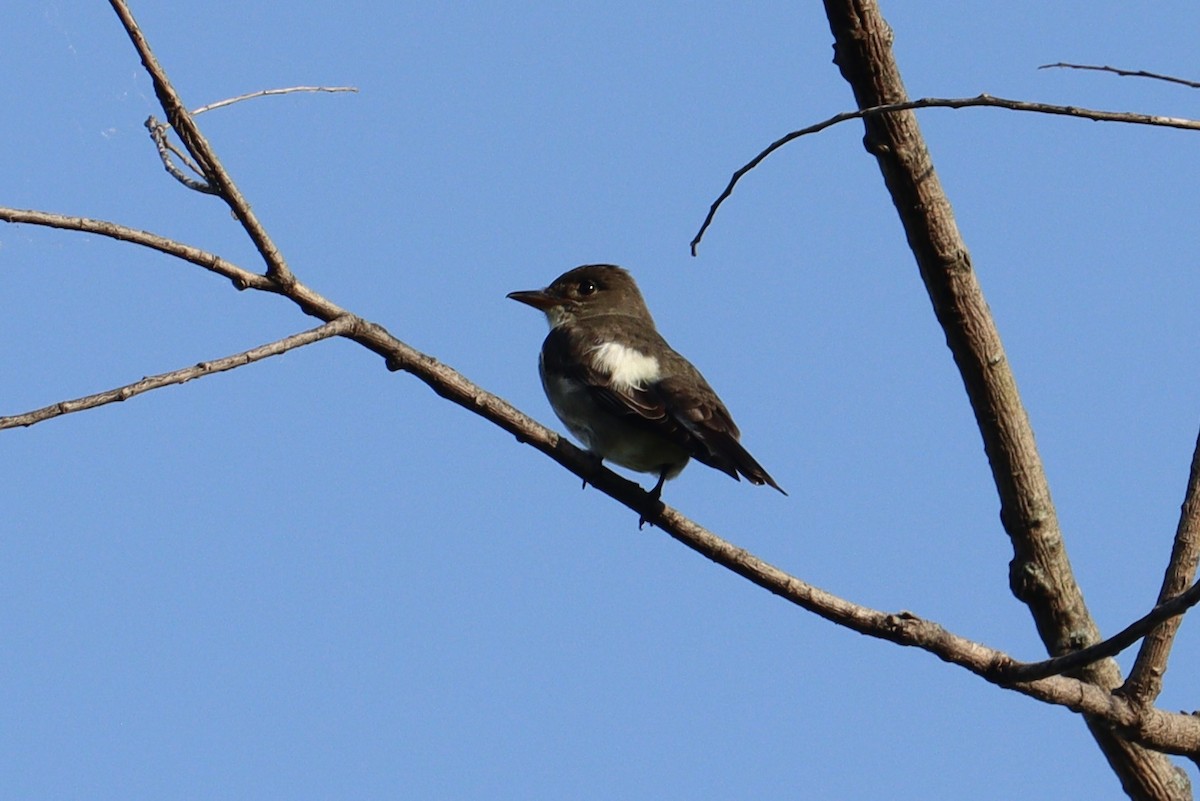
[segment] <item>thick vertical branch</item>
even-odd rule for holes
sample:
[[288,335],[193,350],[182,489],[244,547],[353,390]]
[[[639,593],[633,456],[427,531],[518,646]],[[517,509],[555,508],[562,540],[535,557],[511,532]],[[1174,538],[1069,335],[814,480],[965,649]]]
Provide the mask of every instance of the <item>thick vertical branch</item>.
[[[1099,639],[1098,629],[1088,612],[1066,554],[1043,465],[996,327],[912,111],[875,115],[865,119],[865,146],[877,159],[975,413],[1001,503],[1001,520],[1014,548],[1009,580],[1014,594],[1028,606],[1048,653],[1057,655],[1092,644]],[[908,99],[891,48],[892,34],[873,0],[823,0],[835,42],[835,62],[853,89],[859,108],[902,102]],[[1141,799],[1190,799],[1187,778],[1161,754],[1149,752],[1118,737],[1109,727],[1089,719],[1089,726],[1129,796]],[[1107,690],[1121,683],[1115,661],[1105,660],[1080,671],[1080,677]]]

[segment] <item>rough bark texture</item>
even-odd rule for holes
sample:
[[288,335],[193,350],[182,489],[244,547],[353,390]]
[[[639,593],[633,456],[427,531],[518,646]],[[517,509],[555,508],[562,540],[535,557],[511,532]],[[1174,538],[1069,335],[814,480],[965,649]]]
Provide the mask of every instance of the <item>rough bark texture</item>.
[[[1013,544],[1010,584],[1015,596],[1027,605],[1050,655],[1058,655],[1092,644],[1100,638],[1069,564],[1040,456],[999,337],[947,199],[936,174],[913,112],[905,111],[866,117],[864,145],[876,158],[902,222],[935,311],[964,382],[983,440],[1001,503],[1001,521]],[[891,48],[892,34],[873,0],[824,0],[835,43],[835,62],[851,86],[860,109],[908,100]],[[1186,800],[1191,797],[1189,779],[1164,756],[1125,741],[1106,724],[1089,718],[1088,726],[1130,798]],[[1105,660],[1080,671],[1079,677],[1108,690],[1121,684],[1121,675],[1114,661]]]

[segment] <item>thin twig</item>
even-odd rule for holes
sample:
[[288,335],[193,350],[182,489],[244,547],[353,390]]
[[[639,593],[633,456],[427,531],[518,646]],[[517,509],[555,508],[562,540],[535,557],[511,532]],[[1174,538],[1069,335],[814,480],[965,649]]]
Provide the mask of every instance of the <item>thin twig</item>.
[[875,106],[854,111],[840,113],[818,123],[789,133],[773,142],[734,173],[724,189],[712,204],[701,226],[690,244],[691,253],[695,257],[700,242],[713,221],[718,209],[731,195],[738,182],[771,154],[796,139],[819,132],[843,122],[887,113],[927,108],[944,108],[993,107],[1016,111],[1066,116],[1096,121],[1117,122],[1190,130],[1200,130],[1200,121],[1192,119],[1087,109],[1074,106],[1063,106],[1002,98],[983,94],[969,98],[928,98]]
[[1040,65],[1038,69],[1062,68],[1067,69],[1099,71],[1107,72],[1124,77],[1137,77],[1158,80],[1177,84],[1192,88],[1200,89],[1200,82],[1190,80],[1168,75],[1139,70],[1126,70],[1109,66],[1087,65],[1062,62]]
[[110,0],[110,4],[116,12],[154,85],[156,94],[170,124],[198,165],[201,173],[219,196],[227,203],[255,245],[266,264],[268,277],[282,285],[291,284],[295,279],[286,261],[201,132],[158,61],[124,0]]
[[238,102],[265,96],[272,96],[300,92],[309,92],[342,93],[347,92],[356,93],[360,90],[356,87],[296,86],[294,87],[269,89],[261,90],[218,101],[192,110],[192,115],[196,116],[208,111],[228,106]]
[[147,377],[131,384],[72,400],[65,401],[25,413],[0,418],[0,430],[19,427],[27,427],[52,418],[126,400],[137,395],[167,386],[184,383],[194,379],[233,369],[335,336],[344,335],[362,321],[351,315],[346,315],[318,327],[233,355],[210,361],[201,362],[191,367]]

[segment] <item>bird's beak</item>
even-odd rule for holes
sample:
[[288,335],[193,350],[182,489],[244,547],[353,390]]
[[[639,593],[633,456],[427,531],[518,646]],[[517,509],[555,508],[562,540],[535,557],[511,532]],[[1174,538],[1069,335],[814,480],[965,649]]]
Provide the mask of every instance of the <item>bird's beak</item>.
[[550,295],[544,290],[531,290],[529,291],[519,291],[508,293],[506,297],[531,306],[542,311],[546,311],[554,307],[561,305],[565,302],[563,299]]

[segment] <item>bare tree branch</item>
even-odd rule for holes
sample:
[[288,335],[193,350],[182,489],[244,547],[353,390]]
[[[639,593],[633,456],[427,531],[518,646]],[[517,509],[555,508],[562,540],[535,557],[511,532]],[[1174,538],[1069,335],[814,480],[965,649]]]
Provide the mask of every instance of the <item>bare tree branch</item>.
[[12,223],[23,223],[95,234],[144,246],[195,264],[230,279],[238,290],[250,288],[273,292],[279,291],[277,286],[268,278],[240,267],[212,253],[148,232],[106,221],[89,218],[67,216],[40,211],[0,207],[0,220]]
[[[1159,595],[1159,602],[1179,595],[1195,578],[1200,552],[1200,436],[1198,438],[1194,453],[1187,487],[1170,559]],[[1147,636],[1142,644],[1129,677],[1120,690],[1136,703],[1145,706],[1153,703],[1160,693],[1169,655],[1177,632],[1182,620],[1174,617],[1165,621]]]
[[253,92],[226,99],[202,106],[192,111],[192,115],[196,116],[208,111],[228,106],[238,102],[261,97],[287,94],[299,92],[326,93],[356,93],[360,90],[356,87],[295,86],[295,87],[268,89]]
[[877,104],[854,111],[840,113],[820,122],[786,134],[773,142],[733,173],[731,179],[711,206],[702,224],[690,244],[692,256],[696,255],[698,246],[720,207],[731,195],[735,187],[742,178],[773,153],[796,139],[819,132],[838,124],[851,120],[927,108],[947,108],[992,107],[1015,111],[1056,115],[1106,122],[1115,122],[1200,131],[1200,120],[1123,112],[1115,112],[1008,99],[981,94],[970,98],[926,98]]
[[194,379],[233,369],[335,336],[344,335],[362,322],[357,316],[345,315],[321,326],[233,355],[210,361],[200,362],[194,366],[143,378],[138,382],[73,400],[65,401],[22,414],[0,417],[0,430],[19,427],[27,427],[52,418],[117,402],[122,402],[137,395],[170,385],[185,383]]
[[154,55],[124,0],[109,0],[130,38],[154,84],[156,94],[170,124],[198,165],[207,182],[228,205],[245,229],[267,265],[267,276],[283,286],[295,280],[285,260],[201,132]]
[[1059,68],[1108,72],[1123,77],[1139,77],[1163,81],[1177,84],[1192,88],[1200,88],[1200,82],[1190,80],[1168,75],[1139,70],[1131,71],[1108,66],[1087,65],[1062,62],[1042,65],[1037,69],[1046,69]]
[[[913,252],[935,312],[964,383],[983,441],[1001,504],[1001,521],[1015,551],[1008,575],[1013,594],[1028,606],[1049,655],[1056,656],[1094,644],[1101,639],[1070,566],[1037,443],[994,321],[912,109],[864,115],[865,147],[875,156]],[[874,0],[823,0],[835,44],[835,60],[862,110],[909,103],[892,48],[892,33]],[[1084,720],[1128,794],[1135,799],[1190,799],[1189,779],[1164,756],[1131,743],[1125,731],[1114,730],[1110,718],[1087,712]],[[1110,694],[1122,681],[1116,662],[1106,659],[1079,669],[1076,675]],[[1053,107],[1053,113],[1117,121],[1134,121],[1126,115],[1094,114],[1070,107]],[[1013,102],[1003,107],[1046,113],[1042,105]],[[986,97],[967,101],[976,105],[996,105],[996,99]],[[1166,118],[1144,118],[1146,124],[1167,124]],[[1200,127],[1200,123],[1190,122],[1172,127]]]

